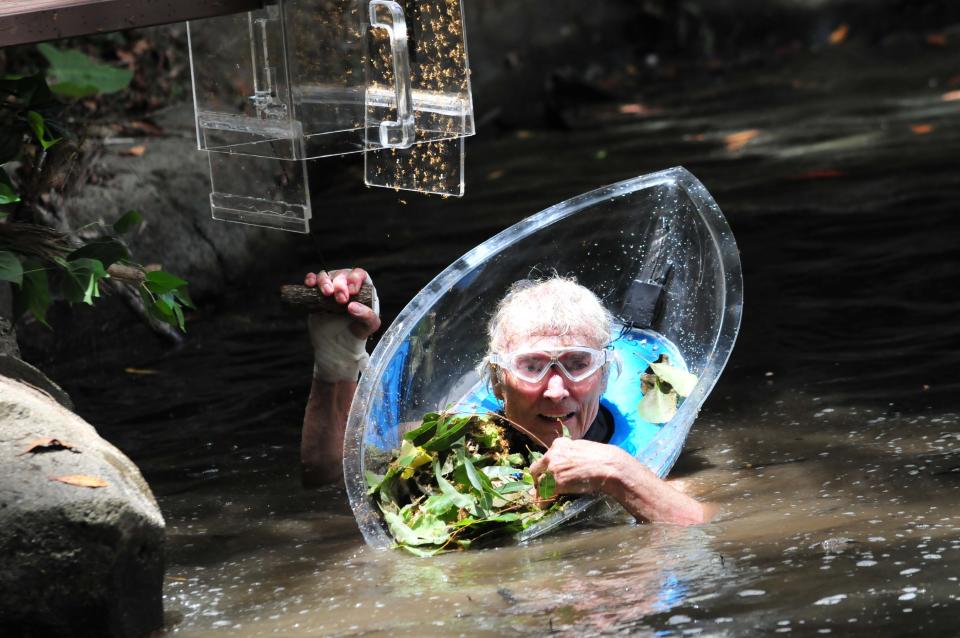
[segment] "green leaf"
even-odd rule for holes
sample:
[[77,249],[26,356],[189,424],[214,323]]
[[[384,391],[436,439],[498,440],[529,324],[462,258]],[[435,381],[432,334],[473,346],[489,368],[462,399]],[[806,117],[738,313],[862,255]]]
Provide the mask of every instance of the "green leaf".
[[392,534],[397,542],[403,545],[417,546],[427,544],[440,545],[450,539],[446,524],[435,517],[425,513],[421,515],[413,525],[409,526],[400,515],[384,510],[384,517]]
[[152,271],[145,274],[145,285],[149,291],[156,295],[161,295],[170,292],[187,285],[186,281],[169,273],[162,271]]
[[396,541],[401,544],[408,545],[417,545],[424,544],[426,541],[418,536],[403,520],[399,515],[389,511],[383,511],[384,517],[390,531]]
[[72,303],[85,303],[89,305],[93,305],[93,299],[99,297],[99,281],[109,276],[99,260],[90,258],[77,258],[67,262],[63,287],[63,293],[66,299]]
[[525,463],[524,459],[522,454],[518,453],[512,453],[502,458],[501,462],[513,467],[519,467]]
[[698,380],[697,376],[666,363],[649,363],[650,367],[656,376],[673,387],[680,397],[686,397],[692,392]]
[[538,484],[538,494],[540,498],[545,500],[553,497],[556,491],[556,480],[552,473],[548,470],[540,476]]
[[474,439],[478,442],[482,449],[491,449],[495,447],[500,439],[501,431],[499,427],[488,417],[479,417],[479,432],[474,432]]
[[20,286],[23,281],[23,268],[19,259],[12,253],[8,251],[0,251],[0,280],[14,283]]
[[368,486],[368,494],[372,494],[377,491],[385,479],[385,475],[378,475],[366,469],[365,474],[365,479]]
[[502,496],[519,492],[524,492],[530,490],[531,486],[530,484],[523,481],[512,482],[507,483],[498,488],[497,489],[498,494]]
[[471,425],[472,421],[471,417],[467,416],[462,416],[458,417],[450,417],[442,421],[435,436],[421,447],[429,452],[436,452],[448,450],[458,440],[463,437],[465,431]]
[[410,527],[412,531],[429,544],[442,545],[449,541],[450,536],[447,524],[435,515],[428,511],[422,511],[420,515]]
[[155,297],[143,286],[139,286],[138,290],[145,309],[148,309],[152,308],[155,301]]
[[168,285],[171,281],[174,283],[179,282],[186,287],[186,282],[166,273],[160,271],[146,274],[147,278],[158,273],[162,276],[159,283],[146,281],[137,289],[148,314],[155,319],[177,327],[181,330],[185,331],[184,319],[181,306],[183,298],[189,301],[185,290],[170,289]]
[[676,392],[672,391],[668,394],[661,391],[658,383],[655,387],[651,388],[638,404],[637,411],[638,417],[652,424],[667,423],[676,413],[677,409],[678,397]]
[[493,506],[493,498],[498,496],[489,478],[482,473],[478,472],[467,454],[465,453],[463,448],[458,448],[458,459],[462,464],[469,482],[478,493],[478,510],[485,516],[489,514]]
[[515,474],[517,470],[511,467],[498,465],[493,465],[489,466],[481,467],[481,472],[492,480],[500,480],[504,481],[512,479],[513,474]]
[[458,510],[449,496],[442,494],[433,494],[424,501],[421,506],[423,510],[439,517],[452,513],[455,515]]
[[424,549],[420,547],[416,547],[407,545],[400,545],[400,548],[416,557],[423,558],[432,557],[446,552],[445,548]]
[[501,513],[486,519],[487,522],[511,522],[516,521],[521,519],[522,514],[514,512],[504,512],[506,513]]
[[49,328],[46,318],[46,313],[51,303],[49,285],[46,272],[38,260],[29,260],[23,273],[23,281],[20,288],[13,288],[14,316],[18,318],[26,312],[30,312],[38,321]]
[[4,169],[0,167],[0,205],[12,204],[21,201],[21,199],[14,189],[11,180]]
[[112,229],[116,234],[121,235],[130,231],[142,223],[144,218],[142,216],[138,211],[132,210],[126,213],[112,225]]
[[67,257],[67,260],[72,262],[80,259],[93,259],[97,260],[102,264],[103,268],[107,268],[111,265],[121,260],[129,259],[129,254],[125,246],[119,241],[111,239],[93,241],[84,245],[70,253]]
[[124,89],[128,86],[133,75],[131,71],[96,62],[79,51],[59,49],[49,44],[43,43],[37,47],[51,65],[47,73],[55,78],[55,82],[51,86],[52,91],[57,94],[75,98],[81,98],[100,93],[113,93]]
[[44,117],[39,113],[35,111],[29,111],[27,114],[27,120],[34,135],[44,150],[47,150],[59,142],[61,138],[54,138],[46,123]]
[[471,495],[461,493],[448,481],[441,475],[439,464],[435,461],[433,465],[435,478],[442,494],[448,497],[453,504],[459,509],[464,509],[475,515],[477,514],[476,507],[476,499]]
[[185,331],[185,320],[183,312],[180,304],[176,304],[172,306],[177,326],[181,331]]
[[418,447],[432,438],[437,428],[440,419],[440,415],[434,411],[425,415],[420,426],[404,435],[404,439],[409,441]]
[[158,296],[153,303],[153,307],[156,312],[156,316],[167,323],[173,323],[174,317],[172,307],[168,299],[164,296]]
[[430,456],[424,454],[422,449],[416,446],[409,441],[402,440],[398,458],[395,463],[397,467],[403,469],[411,467],[416,467],[430,460]]
[[172,293],[177,301],[184,306],[189,308],[193,308],[195,307],[191,299],[185,286],[180,288],[176,289]]

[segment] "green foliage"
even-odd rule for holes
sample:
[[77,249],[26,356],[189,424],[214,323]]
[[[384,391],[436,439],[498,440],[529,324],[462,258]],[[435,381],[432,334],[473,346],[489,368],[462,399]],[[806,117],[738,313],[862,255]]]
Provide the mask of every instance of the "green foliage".
[[[30,204],[40,193],[18,193],[4,165],[15,160],[20,160],[29,184],[51,163],[43,161],[48,152],[67,134],[58,121],[65,107],[54,94],[77,97],[123,90],[133,76],[130,72],[94,62],[81,53],[42,44],[37,47],[50,63],[49,73],[57,80],[51,89],[43,74],[0,77],[0,280],[13,284],[14,320],[27,313],[48,327],[47,311],[54,298],[92,305],[101,294],[100,283],[111,276],[107,270],[115,264],[126,266],[135,273],[143,270],[133,262],[120,236],[136,228],[143,220],[139,212],[129,211],[103,232],[104,236],[74,248],[60,234],[35,224],[6,223],[2,220],[18,210],[28,215],[31,211]],[[148,315],[185,331],[184,308],[193,308],[186,281],[162,271],[146,272],[138,290]]]
[[48,150],[58,142],[60,141],[60,138],[54,138],[43,116],[35,111],[27,111],[27,121],[37,140],[41,145],[44,151]]
[[49,44],[43,43],[38,45],[38,49],[51,65],[47,73],[53,78],[51,89],[56,94],[73,98],[82,98],[97,94],[113,93],[125,89],[129,84],[133,75],[131,71],[96,62],[79,51],[59,49]]
[[697,376],[674,366],[670,363],[668,355],[662,353],[656,362],[652,362],[641,376],[641,384],[643,396],[637,407],[639,417],[651,423],[667,423],[677,412],[680,399],[688,396],[696,386],[698,380]]
[[408,432],[382,476],[367,472],[368,493],[376,499],[397,547],[419,556],[430,556],[438,553],[472,547],[478,542],[519,532],[564,505],[558,500],[543,508],[553,495],[543,496],[543,483],[554,478],[548,473],[540,478],[541,492],[539,501],[528,466],[541,454],[529,450],[511,451],[503,428],[495,415],[429,413],[415,430]]
[[[0,248],[5,247],[13,250],[0,250],[0,279],[14,283],[14,320],[28,312],[37,320],[47,325],[46,314],[53,297],[59,297],[71,303],[93,304],[100,295],[100,282],[110,277],[107,269],[114,264],[121,264],[139,272],[139,266],[132,262],[125,246],[117,235],[102,237],[72,250],[64,249],[62,253],[52,252],[43,256],[19,254],[15,251],[17,244],[5,245],[5,239],[0,234]],[[138,287],[148,315],[185,331],[184,308],[194,308],[188,293],[187,281],[163,271],[146,272],[143,281]],[[112,227],[129,230],[135,228],[140,215],[131,211]]]
[[15,320],[28,311],[40,322],[49,327],[46,318],[46,314],[51,302],[49,281],[41,261],[37,258],[29,258],[24,261],[25,270],[22,285],[18,288],[13,288],[13,319]]
[[0,280],[10,282],[21,286],[23,278],[23,268],[19,259],[11,251],[0,251]]
[[138,211],[130,210],[113,224],[112,229],[115,234],[120,235],[128,233],[144,221],[142,216]]
[[53,119],[59,115],[63,107],[52,94],[42,74],[27,77],[11,76],[0,78],[0,219],[7,217],[22,200],[3,164],[23,158],[23,151],[34,140],[44,152],[58,142],[55,132],[58,128]]
[[554,496],[556,489],[556,482],[555,478],[550,471],[546,471],[540,478],[538,485],[538,493],[541,499],[549,499]]
[[[0,205],[14,204],[22,200],[15,191],[11,182],[6,172],[3,168],[0,168]],[[0,216],[5,216],[9,214],[4,211],[0,211]]]

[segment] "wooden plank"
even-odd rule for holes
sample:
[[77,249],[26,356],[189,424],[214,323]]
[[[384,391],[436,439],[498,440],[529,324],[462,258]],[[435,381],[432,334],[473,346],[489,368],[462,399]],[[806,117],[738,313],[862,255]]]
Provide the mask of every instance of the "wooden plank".
[[261,8],[264,0],[0,0],[0,47],[156,25],[204,18]]

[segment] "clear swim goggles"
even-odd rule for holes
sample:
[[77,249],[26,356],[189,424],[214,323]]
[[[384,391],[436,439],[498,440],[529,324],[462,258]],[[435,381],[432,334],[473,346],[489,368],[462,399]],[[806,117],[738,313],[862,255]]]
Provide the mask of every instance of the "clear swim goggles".
[[592,375],[610,360],[610,351],[606,349],[601,350],[579,346],[571,346],[556,349],[512,352],[503,354],[493,352],[489,357],[490,363],[504,368],[520,379],[530,383],[539,383],[554,364],[572,382],[583,381]]

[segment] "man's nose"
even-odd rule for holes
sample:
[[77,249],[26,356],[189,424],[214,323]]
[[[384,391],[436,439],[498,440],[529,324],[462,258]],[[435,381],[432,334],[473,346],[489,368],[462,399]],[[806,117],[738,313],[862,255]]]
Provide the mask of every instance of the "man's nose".
[[547,385],[543,393],[543,397],[553,400],[558,401],[566,398],[569,394],[563,374],[554,368],[548,374],[548,380]]

